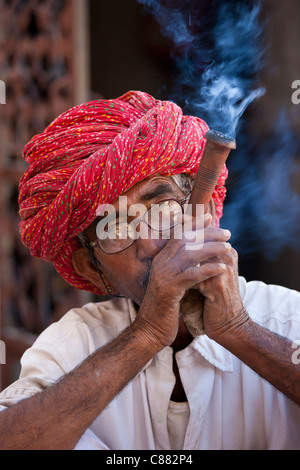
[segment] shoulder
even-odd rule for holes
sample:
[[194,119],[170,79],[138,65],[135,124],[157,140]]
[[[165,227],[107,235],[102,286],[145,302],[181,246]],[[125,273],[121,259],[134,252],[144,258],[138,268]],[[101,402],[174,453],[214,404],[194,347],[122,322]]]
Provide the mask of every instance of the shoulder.
[[80,308],[75,308],[66,313],[58,322],[52,324],[40,334],[32,346],[24,354],[21,359],[21,371],[19,379],[0,394],[0,409],[16,403],[22,399],[27,398],[55,383],[64,375],[70,372],[95,351],[110,341],[129,325],[134,318],[135,312],[132,302],[126,299],[114,299],[110,301],[95,303],[89,303]]
[[127,299],[114,299],[107,301],[87,304],[82,307],[72,309],[63,316],[59,321],[52,324],[42,332],[34,344],[32,348],[39,348],[46,345],[51,345],[51,349],[55,349],[64,356],[69,357],[76,356],[75,362],[83,359],[114,338],[131,323],[134,312],[134,308],[131,302]]
[[131,321],[133,305],[128,299],[114,299],[109,301],[97,303],[89,303],[80,308],[75,308],[66,313],[59,321],[52,324],[41,333],[32,346],[24,354],[21,359],[21,373],[20,378],[27,376],[44,376],[45,373],[51,382],[57,380],[60,376],[68,373],[80,364],[90,355],[110,341],[129,325]]
[[55,332],[59,336],[71,336],[75,329],[80,332],[89,331],[92,335],[95,331],[101,336],[107,337],[108,341],[124,328],[128,326],[132,319],[134,308],[131,301],[127,299],[116,298],[108,301],[92,303],[92,302],[86,304],[82,307],[72,309],[68,312],[57,322],[52,324],[40,335],[40,340],[51,333]]
[[278,285],[269,284],[259,281],[253,281],[247,282],[244,278],[240,277],[240,289],[241,295],[245,308],[252,319],[259,324],[277,333],[292,338],[300,337],[300,292]]

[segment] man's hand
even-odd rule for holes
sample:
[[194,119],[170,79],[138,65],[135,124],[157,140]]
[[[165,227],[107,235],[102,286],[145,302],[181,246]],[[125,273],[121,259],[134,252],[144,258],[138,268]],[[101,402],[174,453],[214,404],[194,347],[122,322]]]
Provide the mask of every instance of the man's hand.
[[[177,334],[180,308],[180,302],[188,290],[200,286],[204,287],[209,279],[217,278],[229,268],[224,264],[227,259],[227,254],[231,248],[227,241],[230,237],[230,232],[211,226],[211,215],[205,217],[203,248],[199,249],[196,241],[190,241],[191,237],[169,240],[159,253],[153,258],[149,281],[136,323],[143,328],[146,334],[163,347],[172,344]],[[213,302],[212,295],[213,286],[207,293],[210,302]],[[195,235],[194,240],[200,240]]]
[[223,263],[225,267],[224,271],[218,275],[202,281],[198,286],[199,290],[204,297],[203,319],[205,332],[211,339],[221,343],[225,337],[232,337],[236,331],[248,325],[249,317],[243,306],[240,294],[238,275],[238,255],[235,249],[229,244],[227,244],[228,251],[224,254],[220,255],[217,259],[205,261],[208,263]]
[[300,380],[299,367],[294,365],[291,360],[293,350],[291,341],[263,328],[251,320],[243,305],[239,290],[238,271],[238,257],[236,252],[228,242],[230,233],[210,225],[211,219],[207,218],[204,230],[204,243],[202,249],[193,251],[185,249],[186,240],[170,240],[160,252],[153,259],[149,282],[137,319],[138,331],[153,352],[173,343],[178,331],[180,301],[189,289],[197,287],[204,298],[203,320],[206,334],[227,349],[265,379],[297,403],[300,404]]

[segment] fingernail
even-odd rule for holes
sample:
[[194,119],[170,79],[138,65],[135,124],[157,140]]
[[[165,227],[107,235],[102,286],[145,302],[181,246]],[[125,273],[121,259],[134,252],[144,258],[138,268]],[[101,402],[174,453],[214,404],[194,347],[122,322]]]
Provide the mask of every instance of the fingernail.
[[231,236],[231,232],[229,230],[225,229],[224,231],[223,229],[223,233],[225,237],[230,238]]
[[231,248],[231,247],[230,243],[224,243],[225,248],[226,250],[230,250]]

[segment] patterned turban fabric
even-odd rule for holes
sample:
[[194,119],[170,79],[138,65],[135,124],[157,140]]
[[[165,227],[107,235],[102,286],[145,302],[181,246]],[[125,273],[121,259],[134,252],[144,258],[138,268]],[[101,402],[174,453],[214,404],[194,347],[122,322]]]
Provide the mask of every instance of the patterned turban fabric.
[[[103,99],[91,101],[75,107],[62,114],[40,134],[33,137],[24,149],[23,157],[29,165],[19,184],[20,228],[22,242],[29,248],[32,255],[53,263],[56,270],[69,283],[77,288],[99,294],[103,293],[76,273],[72,264],[72,253],[80,246],[76,237],[95,220],[97,209],[101,204],[110,204],[131,187],[142,180],[158,175],[164,176],[184,173],[195,175],[204,150],[205,142],[204,135],[209,129],[204,121],[196,117],[183,115],[182,109],[172,102],[157,100],[148,94],[140,91],[131,91],[116,99],[108,100]],[[222,215],[222,210],[226,192],[224,185],[228,173],[225,165],[213,194],[218,221]]]

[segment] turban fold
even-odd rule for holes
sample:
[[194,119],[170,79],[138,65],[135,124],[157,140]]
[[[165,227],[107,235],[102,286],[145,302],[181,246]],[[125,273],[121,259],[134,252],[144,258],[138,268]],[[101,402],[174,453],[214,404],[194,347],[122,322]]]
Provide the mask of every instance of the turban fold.
[[[181,108],[171,101],[159,101],[148,94],[138,91],[131,91],[116,99],[110,100],[94,100],[75,107],[62,114],[40,134],[33,137],[24,149],[23,157],[29,165],[19,184],[20,228],[22,242],[30,249],[32,255],[53,262],[55,268],[66,281],[77,288],[100,294],[99,290],[76,273],[72,264],[72,254],[79,246],[76,236],[85,229],[95,220],[97,209],[101,204],[110,204],[123,193],[142,180],[158,175],[167,176],[181,173],[196,174],[204,150],[205,142],[204,135],[209,129],[204,121],[196,117],[183,115]],[[225,165],[213,194],[218,221],[222,215],[222,210],[226,192],[224,185],[228,173]]]

